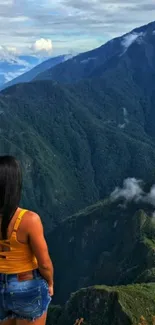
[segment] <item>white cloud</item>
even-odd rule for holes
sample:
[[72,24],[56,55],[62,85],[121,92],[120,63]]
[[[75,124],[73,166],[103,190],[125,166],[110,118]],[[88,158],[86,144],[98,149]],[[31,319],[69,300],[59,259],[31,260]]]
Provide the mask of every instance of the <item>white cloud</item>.
[[0,61],[4,62],[8,62],[11,63],[15,61],[16,56],[17,52],[17,48],[16,47],[12,47],[8,46],[9,47],[3,46],[0,45]]
[[9,6],[13,4],[13,0],[1,0],[0,5],[3,6]]
[[143,36],[143,33],[131,33],[125,36],[124,37],[122,41],[122,45],[124,46],[125,50],[129,49],[127,48],[130,47],[132,43],[136,41],[137,39],[138,38]]
[[12,47],[8,46],[9,47],[1,46],[0,47],[0,82],[2,83],[6,83],[31,69],[31,68],[35,65],[30,63],[24,59],[20,57],[16,47]]
[[29,17],[23,16],[17,16],[19,17],[14,17],[10,18],[10,22],[25,22],[29,20]]
[[[18,52],[17,48],[15,47],[7,46],[9,47],[5,47],[6,50],[11,53],[17,54]],[[4,48],[4,47],[3,46],[3,48]]]
[[123,38],[122,45],[126,48],[127,48],[136,40],[139,35],[134,33],[132,34],[127,35]]
[[146,196],[146,201],[154,206],[155,206],[155,185],[153,185],[150,190],[150,191]]
[[13,65],[17,65],[24,68],[29,69],[33,66],[32,65],[23,59],[22,60],[19,56],[18,58],[19,52],[18,54],[17,48],[13,47],[10,47],[0,46],[0,62],[6,62]]
[[136,201],[140,199],[141,196],[142,198],[144,191],[143,193],[142,185],[142,181],[134,178],[128,178],[124,180],[123,184],[123,188],[121,188],[117,187],[111,194],[111,199],[115,201],[116,200],[120,198],[123,198],[128,201],[136,200]]
[[138,180],[134,178],[128,178],[124,180],[122,188],[118,187],[116,187],[114,191],[111,193],[110,197],[112,201],[115,201],[119,199],[123,199],[128,202],[132,201],[137,202],[143,202],[151,204],[153,206],[155,206],[155,185],[153,185],[148,193],[144,192],[143,187],[144,184],[142,180]]
[[42,52],[50,54],[51,53],[53,49],[53,45],[51,40],[50,39],[46,39],[42,38],[36,41],[35,42],[31,47],[32,50],[36,53],[42,53]]

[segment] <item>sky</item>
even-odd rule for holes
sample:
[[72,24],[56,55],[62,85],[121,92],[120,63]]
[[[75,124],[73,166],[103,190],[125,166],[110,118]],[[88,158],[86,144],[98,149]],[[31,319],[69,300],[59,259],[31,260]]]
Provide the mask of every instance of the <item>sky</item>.
[[76,53],[82,52],[99,46],[110,39],[123,34],[131,30],[136,27],[143,25],[155,20],[155,0],[129,0],[125,1],[119,0],[0,0],[0,57],[13,53],[26,55],[51,56],[55,56],[59,54]]

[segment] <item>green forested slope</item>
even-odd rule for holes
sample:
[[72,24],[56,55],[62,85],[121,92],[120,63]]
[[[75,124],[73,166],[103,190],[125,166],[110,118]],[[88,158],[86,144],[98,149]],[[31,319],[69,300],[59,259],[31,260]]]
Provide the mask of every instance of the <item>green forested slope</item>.
[[108,285],[125,284],[140,282],[150,282],[154,281],[155,255],[155,225],[152,218],[153,208],[141,202],[139,204],[131,203],[124,208],[121,201],[112,202],[107,200],[86,209],[62,222],[48,237],[48,243],[51,255],[54,262],[56,271],[55,278],[56,291],[55,298],[55,302],[61,303],[66,301],[71,293],[83,287],[104,284]]
[[152,316],[155,315],[155,284],[151,284],[143,285],[135,285],[114,287],[112,288],[104,286],[96,286],[85,289],[82,289],[71,296],[69,300],[63,308],[56,306],[50,307],[47,322],[48,325],[52,324],[53,325],[70,325],[79,324],[75,322],[78,320],[83,319],[82,325],[139,325],[141,316],[142,316],[147,320],[149,325],[152,325]]
[[[154,208],[147,204],[142,202],[137,203],[131,202],[125,205],[125,202],[120,199],[114,202],[107,200],[100,202],[93,206],[89,207],[64,221],[54,230],[49,234],[47,238],[51,256],[55,266],[55,294],[53,302],[62,305],[51,306],[49,310],[47,324],[60,325],[69,325],[78,324],[76,320],[84,319],[80,324],[89,325],[139,325],[141,315],[147,320],[149,325],[152,325],[152,318],[155,314],[155,287],[154,283],[155,277],[155,226],[153,214]],[[111,288],[104,285],[111,285]]]
[[[144,125],[146,120],[140,100],[133,98],[126,107],[129,123],[123,128],[125,116],[123,94],[117,94],[116,90],[106,89],[104,80],[98,78],[98,82],[92,81],[85,81],[84,85],[80,84],[75,86],[62,86],[50,81],[18,85],[3,91],[0,95],[0,109],[1,113],[0,126],[0,153],[13,153],[23,160],[23,163],[28,162],[24,173],[26,178],[23,200],[24,205],[36,210],[41,214],[44,221],[48,220],[48,229],[52,227],[52,222],[71,214],[86,206],[90,205],[108,194],[127,177],[135,177],[140,178],[150,183],[154,182],[155,151],[154,140],[146,131]],[[139,116],[135,115],[134,107],[137,101]],[[49,226],[49,217],[51,221]]]

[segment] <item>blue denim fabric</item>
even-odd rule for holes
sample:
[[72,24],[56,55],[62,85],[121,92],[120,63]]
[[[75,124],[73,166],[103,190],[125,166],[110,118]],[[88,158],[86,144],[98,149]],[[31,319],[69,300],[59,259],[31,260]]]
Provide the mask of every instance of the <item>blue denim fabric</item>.
[[16,275],[4,275],[0,274],[0,322],[10,318],[23,319],[33,321],[38,318],[42,316],[45,311],[47,311],[51,298],[48,292],[48,287],[47,283],[41,276],[38,271],[34,279],[25,281],[19,282]]

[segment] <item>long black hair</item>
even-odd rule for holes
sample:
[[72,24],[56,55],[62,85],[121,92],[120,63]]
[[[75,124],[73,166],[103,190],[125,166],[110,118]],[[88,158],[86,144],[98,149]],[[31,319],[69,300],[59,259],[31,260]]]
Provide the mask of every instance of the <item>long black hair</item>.
[[22,181],[22,175],[20,163],[12,156],[0,156],[0,214],[2,219],[1,224],[1,231],[2,237],[3,239],[7,239],[7,231],[9,223],[13,216],[19,205],[21,195]]

